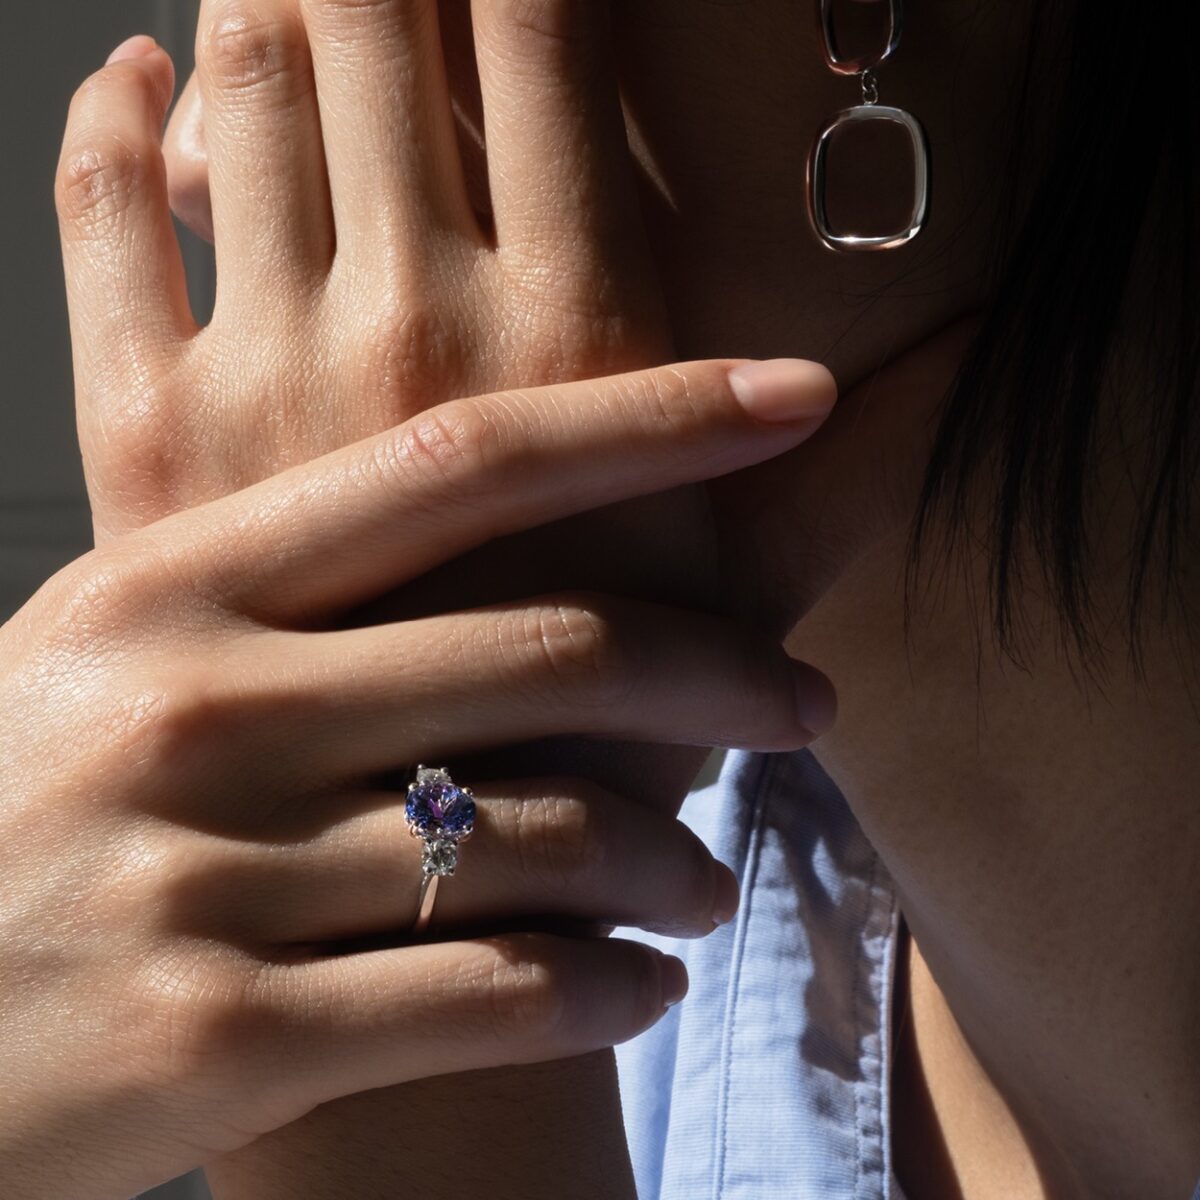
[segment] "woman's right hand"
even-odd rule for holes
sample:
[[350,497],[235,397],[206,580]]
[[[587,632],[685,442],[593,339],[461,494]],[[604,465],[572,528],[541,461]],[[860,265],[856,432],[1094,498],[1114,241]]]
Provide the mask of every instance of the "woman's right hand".
[[[633,496],[735,470],[791,448],[817,426],[834,401],[828,375],[809,363],[755,373],[703,362],[596,382],[447,403],[385,434],[105,545],[57,575],[0,633],[0,873],[0,1193],[24,1198],[125,1197],[288,1123],[333,1097],[445,1072],[569,1056],[627,1039],[654,1022],[687,985],[681,964],[628,942],[526,934],[398,946],[415,910],[419,870],[397,796],[370,787],[382,772],[537,737],[583,733],[651,741],[792,750],[833,718],[829,684],[769,640],[712,618],[609,597],[570,594],[370,628],[338,629],[338,617],[489,539]],[[737,887],[694,837],[671,819],[568,780],[530,780],[479,787],[481,827],[435,913],[442,936],[538,911],[702,935],[732,913]]]

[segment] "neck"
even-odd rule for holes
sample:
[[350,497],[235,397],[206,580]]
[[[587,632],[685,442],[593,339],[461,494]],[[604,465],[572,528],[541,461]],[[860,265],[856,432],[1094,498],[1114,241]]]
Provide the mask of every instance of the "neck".
[[[1200,908],[1195,897],[1200,848],[1193,783],[1200,770],[1195,711],[1170,633],[1147,645],[1143,666],[1154,687],[1138,683],[1115,664],[1104,691],[1084,691],[1051,634],[1031,652],[1037,669],[1024,674],[981,649],[970,587],[946,599],[937,619],[909,634],[895,589],[906,549],[903,535],[862,559],[801,626],[795,649],[839,680],[843,708],[838,727],[817,749],[895,880],[921,955],[914,968],[913,1009],[920,1072],[934,1101],[931,1122],[958,1168],[962,1200],[991,1200],[986,1183],[961,1176],[962,1164],[994,1147],[1015,1187],[1041,1188],[1054,1200],[1187,1196],[1200,1171],[1196,1132],[1200,1127],[1200,1021]],[[925,1131],[913,1153],[936,1143]]]
[[1038,1165],[1038,1157],[1014,1113],[973,1052],[915,942],[906,935],[897,965],[897,1034],[891,1091],[894,1170],[907,1197],[931,1200],[1048,1200],[1064,1192],[1050,1191]]

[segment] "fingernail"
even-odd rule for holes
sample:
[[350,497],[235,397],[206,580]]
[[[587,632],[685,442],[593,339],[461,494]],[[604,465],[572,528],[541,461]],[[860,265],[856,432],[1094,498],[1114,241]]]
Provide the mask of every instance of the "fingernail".
[[736,877],[729,867],[717,861],[715,894],[712,914],[715,927],[723,926],[730,923],[736,915],[740,904],[740,888]]
[[687,994],[689,987],[689,976],[685,965],[678,957],[663,955],[660,962],[660,967],[662,986],[662,995],[664,1007],[669,1008],[679,1004]]
[[733,368],[729,374],[730,385],[737,399],[750,415],[763,422],[778,423],[824,417],[832,410],[837,398],[836,384],[830,372],[822,365],[806,360],[781,358],[746,363]]
[[798,720],[804,729],[815,736],[825,733],[836,723],[838,708],[837,696],[832,684],[823,674],[807,664],[794,662],[794,677]]
[[109,56],[106,65],[147,57],[159,48],[155,39],[147,35],[135,35],[119,45]]

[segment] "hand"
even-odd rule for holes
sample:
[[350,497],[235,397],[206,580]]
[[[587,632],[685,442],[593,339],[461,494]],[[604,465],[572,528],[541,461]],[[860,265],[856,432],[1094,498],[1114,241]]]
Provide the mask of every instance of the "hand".
[[220,285],[213,321],[198,331],[188,308],[160,152],[161,122],[173,88],[171,61],[147,39],[134,39],[79,92],[67,132],[59,194],[71,311],[81,438],[98,532],[104,537],[244,486],[371,434],[451,397],[603,375],[671,360],[669,338],[637,208],[615,80],[603,39],[607,5],[553,1],[543,5],[480,4],[473,25],[488,128],[489,215],[481,224],[468,195],[451,109],[434,1],[344,3],[339,0],[205,0],[197,48]]
[[[912,347],[884,370],[840,326],[848,317],[828,310],[827,290],[797,281],[825,279],[829,260],[797,218],[804,201],[799,191],[782,186],[770,145],[793,146],[795,114],[811,81],[797,74],[790,46],[802,44],[799,18],[789,9],[776,28],[769,13],[747,25],[745,13],[719,6],[702,9],[679,0],[656,0],[621,10],[619,28],[638,119],[658,157],[648,168],[682,204],[656,195],[648,205],[654,257],[667,286],[672,328],[688,347],[707,353],[787,353],[828,344],[844,378],[868,382],[848,392],[823,435],[789,456],[711,486],[700,504],[682,496],[589,520],[583,536],[549,533],[527,554],[508,547],[463,575],[493,584],[518,564],[525,578],[547,587],[566,579],[737,612],[776,632],[788,631],[863,550],[907,519],[920,478],[924,433],[972,328],[949,322],[982,272],[969,257],[956,256],[964,276],[916,307],[902,290],[870,324],[888,348]],[[468,127],[488,126],[488,153],[466,135],[459,139],[475,209],[487,209],[488,155],[506,164],[524,154],[527,170],[546,182],[536,189],[545,255],[540,270],[550,285],[560,256],[573,252],[557,233],[570,226],[581,188],[556,173],[542,175],[548,146],[558,160],[587,164],[583,176],[619,181],[618,189],[589,187],[587,210],[611,234],[589,240],[595,292],[615,268],[634,309],[657,313],[657,272],[647,261],[642,221],[630,219],[626,140],[613,128],[616,90],[602,3],[575,5],[550,0],[534,8],[485,2],[473,6],[485,43],[518,9],[543,23],[502,39],[509,80],[528,114],[529,134],[514,141],[514,125],[484,106],[471,83],[473,71],[461,4],[442,4],[443,33],[451,48],[449,84]],[[224,156],[225,126],[207,117],[220,100],[204,68],[186,87],[167,134],[168,181],[174,208],[198,233],[211,238],[226,182],[215,166]],[[767,83],[728,104],[729,44],[779,46],[765,65]],[[387,58],[370,57],[356,94],[369,122],[387,120],[393,101]],[[664,325],[631,317],[621,327],[639,334],[627,351],[653,362]],[[268,139],[280,140],[303,111],[264,103],[260,118]],[[368,407],[353,399],[327,415],[323,433],[357,429]],[[505,370],[505,348],[483,339],[492,369]],[[317,13],[334,4],[289,0],[293,12]],[[796,104],[764,105],[762,90],[794,97]],[[315,38],[328,36],[328,20],[311,21]],[[396,5],[382,0],[366,7],[380,16]],[[484,48],[485,74],[503,66]],[[839,100],[837,79],[829,77],[830,107]],[[863,292],[875,296],[878,280],[868,273]],[[754,221],[745,220],[747,195],[754,199]],[[557,581],[545,574],[550,560],[557,564]],[[747,159],[746,145],[764,148]]]
[[[600,382],[448,403],[397,428],[247,490],[109,542],[56,577],[0,633],[0,857],[5,886],[0,915],[0,1191],[33,1199],[124,1197],[293,1121],[326,1100],[427,1075],[580,1054],[639,1033],[686,987],[681,966],[627,942],[524,934],[395,947],[415,900],[415,865],[394,797],[371,787],[379,773],[418,759],[435,762],[495,743],[569,732],[786,750],[805,744],[830,712],[829,685],[769,640],[718,620],[611,597],[562,595],[371,628],[337,629],[337,616],[492,537],[757,461],[795,445],[833,404],[828,378],[810,364],[760,370],[699,363]],[[697,840],[674,821],[571,780],[539,779],[481,786],[481,828],[438,916],[445,933],[533,912],[567,912],[701,934],[728,912],[730,883]]]
[[[213,324],[198,331],[187,309],[160,148],[162,117],[173,86],[170,59],[146,39],[136,39],[82,89],[71,110],[58,191],[72,320],[81,440],[99,539],[223,494],[394,424],[431,404],[472,391],[592,375],[667,360],[668,339],[634,195],[616,83],[604,35],[605,5],[552,0],[537,6],[479,4],[475,30],[488,132],[489,217],[481,225],[462,182],[432,3],[209,0],[203,11],[198,50],[220,286]],[[716,610],[721,563],[706,491],[693,487],[576,518],[568,524],[487,549],[410,587],[380,610],[387,615],[429,613],[565,588],[587,588]],[[592,740],[538,747],[535,770],[577,773],[668,811],[676,809],[705,753],[611,745]]]

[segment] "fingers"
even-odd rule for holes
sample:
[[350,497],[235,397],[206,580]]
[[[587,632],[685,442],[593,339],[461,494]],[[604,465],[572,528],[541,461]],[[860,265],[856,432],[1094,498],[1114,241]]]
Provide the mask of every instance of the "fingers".
[[325,277],[334,252],[333,220],[329,202],[320,119],[306,33],[295,0],[205,0],[197,40],[197,70],[202,99],[221,304],[232,296],[243,321],[247,301],[254,302],[251,311],[284,303]]
[[414,1079],[490,1067],[567,1058],[623,1042],[650,1027],[687,989],[684,965],[645,946],[616,939],[577,940],[526,934],[357,954],[268,972],[248,999],[246,1050],[265,1087],[277,1087],[282,1095],[294,1095],[298,1083],[316,1093],[317,1102]]
[[194,331],[181,256],[168,205],[160,133],[175,81],[170,57],[149,38],[135,38],[118,48],[109,63],[80,88],[72,102],[56,184],[56,195],[64,257],[77,378],[89,382],[81,396],[100,386],[116,367],[169,348]]
[[437,0],[302,0],[301,6],[311,42],[339,243],[339,256],[361,269],[378,268],[380,255],[417,255],[437,248],[437,233],[447,231],[478,237],[463,179],[439,33]]
[[199,237],[211,244],[215,240],[208,172],[208,160],[203,118],[203,105],[197,76],[193,73],[177,101],[167,124],[163,150],[167,168],[168,192],[171,207],[178,220]]
[[539,265],[582,254],[580,275],[593,283],[603,275],[595,267],[604,262],[609,271],[636,248],[640,225],[610,37],[608,2],[568,0],[474,0],[472,10],[485,119],[489,173],[500,249]]
[[[523,918],[561,917],[648,929],[671,936],[700,937],[732,918],[737,902],[737,882],[685,825],[578,779],[475,787],[478,810],[474,835],[461,847],[458,873],[441,881],[433,916],[433,934]],[[345,817],[310,840],[280,849],[233,843],[217,867],[201,862],[192,876],[176,880],[176,899],[186,912],[201,907],[210,921],[215,897],[228,904],[231,929],[268,945],[326,943],[408,929],[417,913],[423,844],[408,832],[403,794],[369,794],[330,801]]]
[[694,363],[594,381],[452,402],[417,416],[389,433],[341,451],[177,520],[191,522],[195,533],[172,540],[195,572],[243,612],[270,613],[273,619],[311,621],[315,614],[364,602],[492,539],[613,502],[715,477],[768,459],[804,441],[831,410],[836,388],[828,371],[816,364],[789,360],[762,364]]
[[273,698],[278,727],[260,717],[253,735],[265,745],[293,746],[290,760],[303,779],[360,777],[405,763],[561,735],[586,734],[629,741],[781,751],[799,749],[833,724],[836,706],[831,686],[817,671],[792,661],[773,640],[718,618],[621,598],[580,594],[394,625],[316,634],[269,634],[247,649],[239,671],[256,683],[236,687]]

